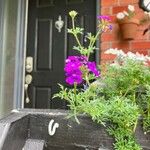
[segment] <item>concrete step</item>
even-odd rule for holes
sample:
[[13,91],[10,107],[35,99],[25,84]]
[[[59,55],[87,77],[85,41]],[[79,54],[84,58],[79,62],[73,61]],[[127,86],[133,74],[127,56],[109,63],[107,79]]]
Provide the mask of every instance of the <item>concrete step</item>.
[[45,141],[43,140],[31,139],[27,139],[23,148],[21,149],[24,150],[44,150]]

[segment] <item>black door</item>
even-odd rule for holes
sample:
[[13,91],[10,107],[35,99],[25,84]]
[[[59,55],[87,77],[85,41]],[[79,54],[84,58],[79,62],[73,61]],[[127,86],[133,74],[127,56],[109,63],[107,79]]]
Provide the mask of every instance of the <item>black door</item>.
[[[57,99],[51,99],[54,93],[58,92],[58,87],[57,83],[65,84],[64,81],[65,81],[63,67],[64,69],[64,61],[67,56],[70,55],[76,54],[72,48],[75,43],[74,39],[71,35],[67,34],[67,28],[69,28],[71,23],[70,18],[67,13],[72,10],[76,10],[79,14],[77,19],[76,24],[85,28],[85,33],[90,32],[95,33],[96,25],[96,0],[29,0],[28,17],[28,22],[27,45],[27,52],[26,56],[33,56],[33,70],[31,74],[33,78],[33,80],[28,90],[30,100],[29,103],[25,103],[25,108],[55,108],[53,109],[59,108],[66,109],[66,103]],[[63,19],[64,23],[60,33],[57,28],[56,30],[55,23],[59,17],[60,15],[62,21]],[[84,44],[84,40],[81,36],[81,39]]]

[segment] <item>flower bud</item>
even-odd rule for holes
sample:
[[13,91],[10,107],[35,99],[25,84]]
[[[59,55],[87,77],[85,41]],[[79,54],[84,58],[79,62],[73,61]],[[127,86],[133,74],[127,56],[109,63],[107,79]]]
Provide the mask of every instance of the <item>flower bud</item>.
[[135,10],[134,6],[132,5],[128,5],[128,10],[132,12],[136,11]]
[[70,11],[69,14],[72,18],[75,18],[78,13],[77,12],[73,10],[74,11]]

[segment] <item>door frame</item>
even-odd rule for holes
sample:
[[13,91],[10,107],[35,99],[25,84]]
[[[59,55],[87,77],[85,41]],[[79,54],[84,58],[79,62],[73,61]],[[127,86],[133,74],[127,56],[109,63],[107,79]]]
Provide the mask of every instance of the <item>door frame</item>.
[[[18,16],[17,33],[17,43],[16,62],[15,77],[14,94],[14,100],[15,100],[14,104],[14,108],[24,108],[24,93],[25,71],[25,66],[26,52],[27,46],[26,48],[27,40],[27,35],[28,17],[28,4],[29,0],[24,0],[22,1],[18,0]],[[98,49],[96,49],[96,54],[95,59],[97,64],[99,64],[100,60],[99,55],[100,57],[100,42],[99,37],[96,43],[96,47],[98,47]],[[100,4],[99,0],[95,0],[96,2],[96,15],[95,17],[96,21],[96,26],[98,25],[97,17],[96,16],[99,15],[100,13]],[[97,30],[97,27],[95,27],[96,28]]]

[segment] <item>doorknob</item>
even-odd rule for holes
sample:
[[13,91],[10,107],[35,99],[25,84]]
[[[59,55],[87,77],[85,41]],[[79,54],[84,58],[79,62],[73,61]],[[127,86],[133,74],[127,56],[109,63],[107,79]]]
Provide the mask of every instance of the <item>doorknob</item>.
[[32,76],[29,74],[28,73],[25,77],[25,86],[24,84],[26,98],[25,101],[27,103],[31,102],[30,101],[28,93],[28,88],[32,81]]
[[61,17],[62,16],[59,16],[57,21],[55,22],[55,26],[58,30],[58,32],[61,32],[61,30],[64,24],[64,22]]
[[29,85],[30,83],[31,85],[32,80],[32,76],[29,74],[28,73],[25,77],[25,83]]

